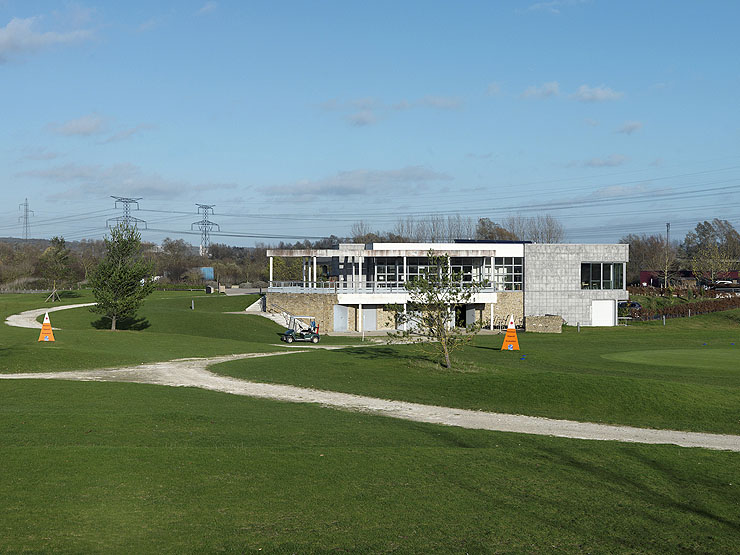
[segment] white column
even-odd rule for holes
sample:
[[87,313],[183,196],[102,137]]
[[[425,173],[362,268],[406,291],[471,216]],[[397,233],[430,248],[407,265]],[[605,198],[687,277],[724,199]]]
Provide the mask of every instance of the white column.
[[363,331],[362,318],[362,304],[358,304],[357,317],[357,331],[359,332]]
[[407,259],[406,255],[403,258],[403,281],[404,283],[408,281]]
[[364,284],[363,273],[362,265],[363,259],[362,255],[358,258],[358,267],[359,287],[362,288]]
[[306,261],[305,257],[301,257],[302,259],[302,274],[303,286],[305,289],[306,283]]
[[273,278],[273,258],[271,255],[269,258],[269,285],[267,286],[271,287],[272,286]]
[[494,265],[495,259],[492,255],[492,257],[490,257],[490,275],[489,279],[491,283],[491,285],[494,289],[495,291],[495,285],[494,281],[495,271]]
[[351,279],[352,286],[352,290],[355,291],[356,289],[355,267],[355,258],[353,255],[351,264],[352,270],[352,281]]
[[317,286],[317,258],[315,255],[313,258],[313,276],[314,288],[318,287]]

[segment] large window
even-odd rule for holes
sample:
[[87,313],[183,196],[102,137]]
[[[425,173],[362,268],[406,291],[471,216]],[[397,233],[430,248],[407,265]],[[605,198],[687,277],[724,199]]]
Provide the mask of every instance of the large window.
[[399,275],[403,269],[402,267],[403,263],[402,259],[391,257],[377,257],[375,260],[378,286],[382,288],[384,283],[395,284],[395,282],[399,281]]
[[615,263],[597,262],[599,263],[581,263],[581,289],[623,289],[624,285],[623,268],[623,263],[619,262]]
[[492,280],[497,291],[523,290],[523,257],[494,257],[493,279]]

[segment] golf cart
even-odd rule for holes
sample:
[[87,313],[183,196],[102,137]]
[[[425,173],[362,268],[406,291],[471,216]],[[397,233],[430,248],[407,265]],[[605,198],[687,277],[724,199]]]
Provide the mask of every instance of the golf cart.
[[[315,321],[314,317],[310,316],[291,316],[288,325],[288,329],[281,334],[281,340],[289,344],[295,341],[311,342],[315,344],[320,341],[319,328]],[[307,319],[311,323],[305,323]]]

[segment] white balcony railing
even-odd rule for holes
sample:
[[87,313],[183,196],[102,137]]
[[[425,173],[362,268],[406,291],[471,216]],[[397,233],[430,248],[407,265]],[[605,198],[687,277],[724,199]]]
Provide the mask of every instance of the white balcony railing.
[[[317,282],[301,281],[273,281],[270,282],[268,291],[291,293],[315,293],[319,294],[356,293],[374,294],[379,293],[402,293],[406,292],[403,282],[379,282],[371,281],[359,282],[321,281]],[[480,287],[480,292],[489,292],[504,291],[503,287],[497,286],[493,284],[487,284]]]

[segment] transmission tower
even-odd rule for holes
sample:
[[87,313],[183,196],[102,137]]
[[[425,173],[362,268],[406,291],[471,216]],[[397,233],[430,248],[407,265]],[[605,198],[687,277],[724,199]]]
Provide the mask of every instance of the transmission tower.
[[24,203],[21,203],[18,208],[23,210],[22,216],[19,216],[19,221],[23,222],[23,237],[24,241],[28,241],[30,229],[29,219],[29,215],[33,215],[33,211],[28,209],[28,199],[26,198]]
[[131,216],[131,205],[135,204],[137,210],[139,209],[138,200],[141,200],[141,197],[135,198],[120,197],[116,196],[110,196],[115,199],[115,207],[118,208],[120,204],[123,208],[123,215],[113,218],[108,219],[106,223],[109,228],[115,227],[117,225],[122,223],[126,227],[136,227],[142,223],[145,230],[147,226],[146,221]]
[[201,232],[201,236],[200,255],[203,256],[207,255],[210,244],[210,232],[215,227],[220,232],[220,228],[219,224],[212,222],[208,220],[209,213],[213,215],[213,205],[197,204],[198,208],[198,213],[202,215],[202,219],[199,221],[191,224],[191,231],[196,224]]

